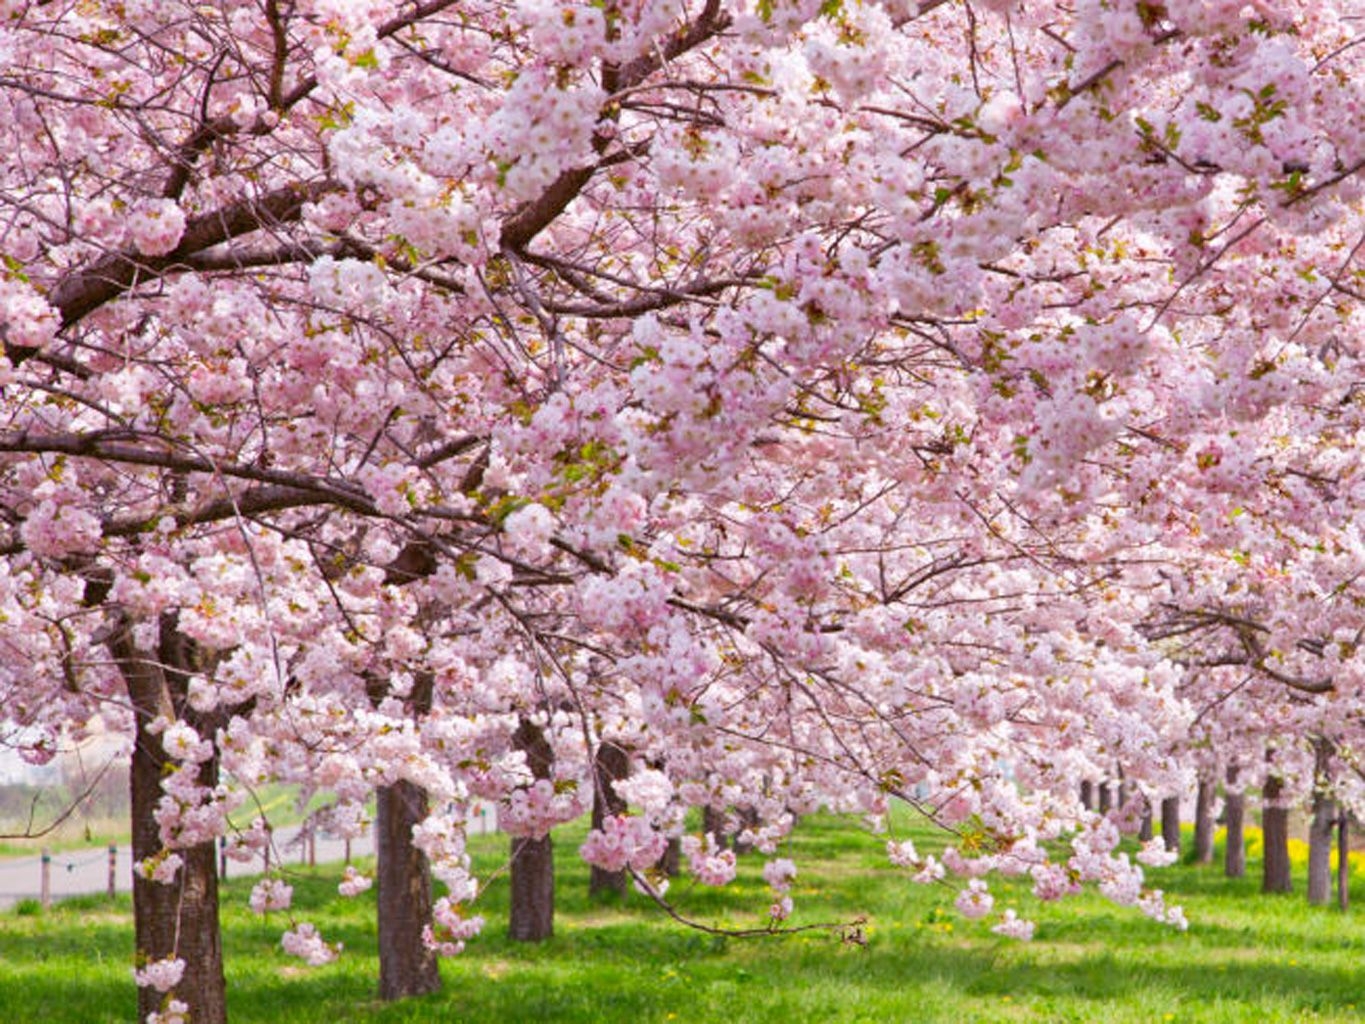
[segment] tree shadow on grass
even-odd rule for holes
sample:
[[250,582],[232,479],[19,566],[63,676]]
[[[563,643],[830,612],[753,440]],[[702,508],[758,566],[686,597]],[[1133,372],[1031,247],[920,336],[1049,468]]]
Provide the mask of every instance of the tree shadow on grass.
[[[663,925],[658,913],[633,896],[621,907],[600,907],[587,900],[587,868],[562,848],[557,938],[540,947],[514,943],[505,938],[506,893],[496,884],[479,906],[489,925],[463,956],[443,964],[444,993],[391,1005],[378,1003],[374,893],[347,902],[335,899],[336,872],[291,874],[297,919],[315,921],[327,940],[346,945],[341,961],[315,970],[281,953],[278,937],[291,922],[281,913],[262,920],[241,910],[251,882],[237,881],[227,888],[224,917],[230,1017],[235,1024],[327,1024],[459,1020],[644,1024],[722,1020],[730,1024],[1009,1020],[1106,1022],[1163,1020],[1162,1009],[1179,1008],[1178,1020],[1237,1021],[1343,1019],[1360,992],[1358,963],[1365,948],[1365,931],[1330,911],[1305,907],[1301,896],[1261,898],[1255,880],[1229,881],[1215,869],[1172,868],[1149,876],[1190,908],[1192,929],[1183,935],[1092,896],[1040,908],[1028,895],[1028,881],[991,883],[1001,908],[1015,901],[1025,916],[1039,916],[1039,939],[1026,945],[995,939],[982,923],[964,923],[950,911],[951,895],[902,883],[877,855],[852,857],[855,842],[816,828],[815,837],[838,861],[802,860],[795,891],[801,920],[837,920],[870,911],[866,949],[825,934],[739,942]],[[131,915],[126,903],[82,906],[38,917],[0,919],[0,1024],[52,1021],[100,1022],[129,1020],[133,1009]],[[758,857],[743,859],[738,883],[727,891],[677,883],[678,900],[699,919],[754,925],[767,903]]]
[[[388,1006],[376,1002],[374,940],[360,923],[333,922],[328,938],[348,935],[353,943],[340,963],[310,970],[260,944],[278,945],[278,928],[229,929],[229,1007],[235,1023],[469,1020],[555,1022],[627,1022],[727,1020],[731,1022],[900,1021],[1019,1019],[1136,1020],[1126,1008],[1156,990],[1183,1007],[1220,1006],[1226,1020],[1265,1020],[1267,1003],[1284,1019],[1342,1014],[1360,991],[1358,970],[1329,936],[1297,953],[1302,962],[1235,961],[1220,954],[1245,943],[1238,930],[1208,926],[1199,938],[1201,955],[1179,963],[1182,936],[1158,944],[1160,957],[1115,955],[1078,932],[1023,946],[900,926],[873,938],[869,949],[851,948],[819,936],[763,944],[732,942],[628,920],[566,930],[551,943],[527,948],[492,934],[463,957],[442,965],[446,988],[440,995]],[[11,937],[0,931],[0,1021],[126,1021],[133,1007],[126,923],[100,920],[82,928],[68,926]],[[1339,964],[1314,963],[1318,950],[1338,953]],[[1179,1019],[1200,1019],[1197,1009]]]

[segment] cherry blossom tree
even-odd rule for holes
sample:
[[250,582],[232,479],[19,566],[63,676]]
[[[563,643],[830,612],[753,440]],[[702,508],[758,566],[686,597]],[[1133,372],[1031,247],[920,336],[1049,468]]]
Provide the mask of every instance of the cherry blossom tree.
[[[967,875],[956,906],[1024,939],[1032,923],[995,911],[986,872],[1029,873],[1044,900],[1086,883],[1177,927],[1184,920],[1116,846],[1142,813],[1136,799],[1098,816],[1078,805],[1075,780],[1122,775],[1150,799],[1182,784],[1175,746],[1203,705],[1187,698],[1188,672],[1237,664],[1309,702],[1340,751],[1359,748],[1357,461],[1362,52],[1350,4],[893,2],[261,2],[255,3],[0,3],[4,390],[0,472],[6,706],[35,757],[101,717],[133,736],[140,1019],[225,1019],[212,846],[254,783],[280,778],[335,795],[328,822],[355,830],[375,789],[391,854],[379,885],[399,903],[386,996],[431,988],[425,952],[457,953],[479,927],[461,821],[472,797],[500,800],[541,916],[551,828],[619,795],[640,814],[603,814],[583,853],[667,900],[650,870],[690,807],[735,807],[747,841],[771,857],[796,816],[821,806],[875,815],[908,801],[956,834],[940,861],[891,835],[887,854],[919,881]],[[735,860],[708,835],[681,842],[696,876],[723,885]],[[321,963],[336,951],[307,921],[291,920],[285,950]],[[769,928],[791,915],[791,865],[771,862]],[[619,782],[592,768],[604,742],[626,751],[638,770]],[[448,891],[420,921],[424,863]],[[1171,649],[1183,630],[1199,632],[1202,666]],[[287,914],[287,892],[273,883],[254,902]],[[255,826],[233,839],[246,851],[266,840]]]

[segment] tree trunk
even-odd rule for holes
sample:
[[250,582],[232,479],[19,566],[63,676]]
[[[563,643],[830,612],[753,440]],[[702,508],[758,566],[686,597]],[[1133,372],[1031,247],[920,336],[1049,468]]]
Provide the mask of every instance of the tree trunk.
[[679,837],[673,837],[668,840],[667,845],[657,864],[657,868],[668,878],[673,878],[679,875],[681,868],[681,846]]
[[1111,784],[1107,781],[1101,781],[1098,786],[1098,810],[1100,814],[1108,814],[1113,805],[1113,789]]
[[[553,934],[554,902],[554,875],[552,838],[548,834],[542,837],[512,837],[511,842],[509,935],[514,941],[547,941]],[[526,753],[528,765],[535,779],[549,779],[552,775],[553,752],[542,730],[523,717],[513,737],[514,748]]]
[[[186,1004],[193,1024],[226,1024],[226,999],[218,905],[218,880],[213,840],[176,851],[184,862],[170,885],[133,876],[135,957],[139,965],[173,956],[184,960],[186,966],[180,982],[165,996],[152,987],[138,987],[138,1022],[160,1009],[172,996]],[[188,645],[168,619],[163,620],[158,653],[151,657],[135,649],[129,623],[123,623],[108,645],[121,671],[135,716],[135,742],[130,773],[132,853],[134,861],[157,855],[163,848],[154,814],[163,792],[161,782],[174,763],[166,754],[159,735],[148,732],[148,726],[160,716],[174,720],[189,713],[184,703],[189,661]],[[200,783],[216,785],[218,765],[216,756],[200,765]]]
[[707,804],[703,809],[702,833],[712,835],[718,849],[728,848],[728,834],[726,830],[726,815],[724,809]]
[[1201,777],[1198,782],[1196,800],[1196,813],[1194,842],[1196,863],[1211,864],[1214,857],[1214,841],[1215,827],[1213,810],[1216,791],[1215,783],[1210,779]]
[[1309,830],[1309,843],[1307,897],[1309,903],[1315,905],[1325,905],[1331,897],[1332,881],[1331,854],[1334,837],[1335,803],[1324,794],[1315,792],[1312,807],[1312,817]]
[[1288,837],[1289,813],[1287,808],[1274,805],[1283,792],[1283,782],[1274,776],[1268,777],[1262,791],[1263,867],[1262,891],[1267,893],[1292,892],[1292,875],[1288,849]]
[[1349,876],[1350,872],[1349,853],[1349,812],[1342,806],[1337,823],[1338,855],[1337,878],[1337,900],[1339,909],[1344,912],[1349,909]]
[[436,955],[422,942],[422,929],[431,919],[433,904],[432,882],[427,857],[413,842],[413,829],[428,813],[427,794],[419,787],[405,780],[377,789],[375,832],[377,865],[376,878],[380,972],[379,985],[380,999],[393,1000],[439,991],[441,982]]
[[[592,829],[600,829],[607,817],[624,814],[627,808],[626,801],[616,793],[612,783],[626,778],[629,773],[629,756],[626,750],[612,741],[602,740],[594,753],[594,795],[591,819]],[[625,870],[612,871],[595,866],[590,866],[589,895],[593,898],[608,894],[624,897],[627,890],[627,874]]]
[[1080,782],[1080,801],[1085,810],[1090,811],[1094,811],[1096,806],[1095,783],[1087,779]]
[[1324,905],[1330,900],[1332,886],[1331,869],[1331,853],[1335,820],[1335,803],[1327,794],[1331,747],[1326,741],[1320,739],[1314,742],[1315,757],[1314,785],[1309,840],[1307,899],[1311,905]]
[[1154,835],[1153,817],[1150,802],[1147,802],[1145,806],[1140,820],[1138,836],[1139,841],[1145,843],[1151,840]]
[[1234,878],[1244,877],[1246,864],[1244,830],[1245,806],[1245,795],[1241,789],[1237,787],[1238,769],[1234,766],[1228,766],[1225,793],[1225,808],[1226,836],[1224,870],[1227,877]]
[[733,847],[736,854],[741,855],[751,853],[755,847],[751,841],[741,840],[740,835],[744,830],[757,828],[759,821],[758,813],[753,807],[742,807],[737,809],[740,831],[734,838]]
[[[382,1000],[394,1000],[440,991],[441,981],[436,954],[422,942],[422,929],[432,921],[433,893],[429,861],[424,852],[413,843],[413,830],[429,812],[428,794],[414,783],[402,780],[376,789],[375,851],[376,855],[376,889],[380,971],[379,993]],[[431,712],[434,680],[430,673],[417,673],[408,699],[410,712],[416,717]],[[376,707],[389,694],[388,682],[372,679],[367,693]]]
[[1161,812],[1162,834],[1165,849],[1169,852],[1179,853],[1181,847],[1180,824],[1180,798],[1176,796],[1165,797],[1161,802]]

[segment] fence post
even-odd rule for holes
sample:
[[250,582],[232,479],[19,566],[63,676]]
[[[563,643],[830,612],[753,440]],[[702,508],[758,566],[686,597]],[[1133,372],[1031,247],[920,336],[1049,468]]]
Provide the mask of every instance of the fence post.
[[51,907],[51,853],[46,847],[41,850],[41,865],[40,898],[41,905],[45,910]]
[[107,848],[108,858],[107,895],[111,900],[116,896],[117,886],[117,845],[111,844]]

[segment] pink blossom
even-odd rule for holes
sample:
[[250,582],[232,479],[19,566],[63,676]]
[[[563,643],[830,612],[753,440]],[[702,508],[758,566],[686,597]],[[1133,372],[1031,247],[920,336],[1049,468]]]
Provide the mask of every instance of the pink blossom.
[[63,504],[48,498],[42,502],[27,516],[19,530],[26,546],[36,554],[48,557],[58,557],[73,553],[89,551],[96,547],[103,532],[99,519],[89,511],[73,504]]
[[684,836],[681,841],[681,851],[688,859],[690,869],[699,882],[707,885],[724,886],[734,879],[736,872],[736,858],[734,852],[728,849],[719,849],[713,836],[708,833],[703,841],[695,836]]
[[182,721],[177,721],[169,726],[162,735],[162,744],[168,756],[181,761],[192,763],[202,763],[214,755],[214,747],[212,742],[203,740],[193,728]]
[[1000,922],[992,927],[991,931],[998,934],[1023,941],[1028,941],[1032,939],[1035,928],[1035,923],[1018,917],[1013,909],[1007,909]]
[[1140,862],[1150,867],[1163,867],[1174,863],[1180,858],[1177,850],[1167,850],[1164,838],[1159,836],[1145,842],[1135,858]]
[[135,981],[139,987],[152,987],[162,992],[168,992],[178,984],[183,976],[187,964],[183,959],[175,957],[167,957],[156,961],[149,962],[143,967],[134,971]]
[[765,862],[763,869],[763,876],[766,882],[777,892],[784,893],[788,891],[797,873],[797,869],[794,863],[788,859],[778,859]]
[[1161,923],[1168,924],[1180,931],[1188,930],[1188,921],[1181,906],[1170,907],[1166,905],[1163,890],[1146,891],[1136,901],[1138,908],[1147,916]]
[[338,885],[338,891],[342,896],[353,897],[368,890],[373,885],[373,880],[367,876],[361,874],[352,866],[348,865],[345,869],[343,879]]
[[[60,319],[55,309],[27,282],[14,275],[0,273],[0,306],[4,311],[4,325],[6,329],[6,339],[10,344],[43,350],[52,342],[60,325]],[[4,366],[0,371],[0,384],[8,373],[10,367]]]
[[134,871],[141,877],[160,884],[168,884],[172,882],[184,861],[180,854],[164,849],[157,854],[134,863]]
[[341,947],[340,943],[330,945],[324,942],[314,925],[303,921],[282,935],[281,944],[286,953],[303,959],[312,966],[320,966],[335,960]]
[[249,900],[249,906],[256,914],[264,914],[271,911],[288,909],[292,900],[292,887],[279,879],[263,879],[254,885]]
[[966,917],[974,919],[986,916],[990,911],[994,903],[994,897],[989,893],[986,883],[978,879],[971,879],[968,884],[967,888],[961,891],[955,901],[956,909]]
[[645,872],[657,863],[667,847],[667,838],[644,818],[615,815],[604,819],[601,829],[591,831],[579,850],[581,856],[591,864],[609,871],[620,871],[628,866],[636,872]]
[[434,923],[423,926],[422,939],[425,946],[442,956],[458,956],[465,948],[467,941],[481,931],[485,922],[481,916],[465,917],[459,906],[447,897],[442,897],[436,904],[433,910]]
[[919,858],[913,840],[896,841],[888,840],[886,847],[888,858],[893,865],[899,867],[911,867],[919,864]]
[[171,998],[165,1004],[161,1010],[151,1012],[146,1018],[146,1024],[190,1024],[189,1005],[182,1000]]
[[141,253],[150,256],[159,256],[173,251],[181,241],[186,225],[185,216],[179,205],[171,199],[160,200],[146,199],[137,204],[130,213],[127,224],[129,233],[133,243]]

